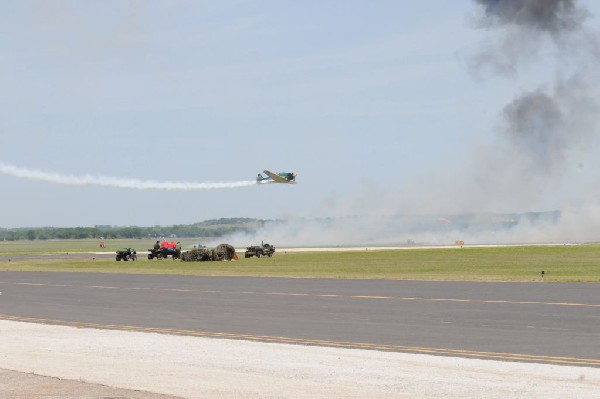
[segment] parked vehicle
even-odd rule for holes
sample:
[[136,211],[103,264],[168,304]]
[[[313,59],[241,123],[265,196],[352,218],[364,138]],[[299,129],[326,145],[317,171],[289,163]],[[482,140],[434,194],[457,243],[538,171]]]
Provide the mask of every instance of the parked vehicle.
[[275,247],[267,243],[261,243],[261,246],[251,246],[247,247],[245,254],[245,258],[249,258],[255,256],[258,258],[265,256],[272,257],[275,252]]
[[137,254],[135,250],[131,248],[124,248],[121,250],[116,251],[116,261],[122,261],[120,260],[127,261],[131,260],[133,261],[137,260]]
[[181,259],[181,249],[179,248],[174,249],[168,248],[164,248],[153,249],[148,249],[148,259],[151,260],[155,258],[158,259],[167,259],[170,255],[174,259]]

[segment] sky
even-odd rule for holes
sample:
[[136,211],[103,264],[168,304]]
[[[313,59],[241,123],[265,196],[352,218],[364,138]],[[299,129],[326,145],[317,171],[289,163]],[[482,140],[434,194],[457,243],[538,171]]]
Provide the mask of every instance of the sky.
[[[546,0],[561,7],[561,20],[535,13],[536,0],[514,0],[532,6],[523,12],[495,6],[507,0],[355,1],[351,0],[307,1],[26,1],[4,1],[0,6],[0,186],[0,227],[130,225],[142,226],[187,224],[220,217],[248,217],[265,219],[362,218],[371,222],[398,215],[558,211],[573,216],[568,229],[571,239],[600,240],[600,189],[597,111],[600,47],[600,3],[591,1]],[[298,173],[296,185],[256,185],[248,183],[264,170]],[[386,230],[371,236],[384,241],[397,239]],[[354,229],[377,230],[370,226],[340,226],[346,235]],[[115,187],[125,181],[147,189]],[[548,239],[570,239],[555,232]],[[321,228],[313,226],[309,235],[318,235]]]

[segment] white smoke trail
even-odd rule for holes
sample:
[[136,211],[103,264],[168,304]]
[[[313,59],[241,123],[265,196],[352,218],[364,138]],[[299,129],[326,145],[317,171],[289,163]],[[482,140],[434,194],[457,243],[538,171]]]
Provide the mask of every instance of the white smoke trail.
[[110,187],[144,190],[208,190],[256,186],[256,182],[252,180],[228,182],[196,182],[174,181],[165,181],[145,180],[129,178],[123,178],[104,176],[98,176],[87,174],[79,176],[56,173],[24,168],[0,162],[0,173],[12,176],[19,178],[42,181],[56,184],[71,185],[92,185]]

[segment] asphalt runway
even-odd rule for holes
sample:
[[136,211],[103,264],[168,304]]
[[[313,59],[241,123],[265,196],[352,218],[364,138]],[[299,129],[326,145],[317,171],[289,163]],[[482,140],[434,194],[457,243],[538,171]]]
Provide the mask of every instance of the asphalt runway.
[[600,367],[600,285],[593,283],[500,283],[319,279],[305,279],[66,273],[0,272],[0,319],[7,319],[69,325],[263,341],[371,349],[470,357]]

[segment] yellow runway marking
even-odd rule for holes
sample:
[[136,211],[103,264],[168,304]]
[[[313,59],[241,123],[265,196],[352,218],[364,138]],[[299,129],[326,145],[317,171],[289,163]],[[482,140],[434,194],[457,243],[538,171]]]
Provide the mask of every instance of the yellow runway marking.
[[268,336],[204,331],[151,327],[91,323],[68,321],[6,315],[0,314],[0,320],[4,320],[67,326],[78,328],[85,328],[117,330],[165,334],[174,335],[243,340],[262,342],[279,343],[316,346],[400,352],[465,357],[494,360],[534,362],[563,365],[600,367],[600,359],[557,356],[534,355],[528,354],[496,352],[489,352],[469,350],[421,347],[367,343],[295,338],[275,336]]

